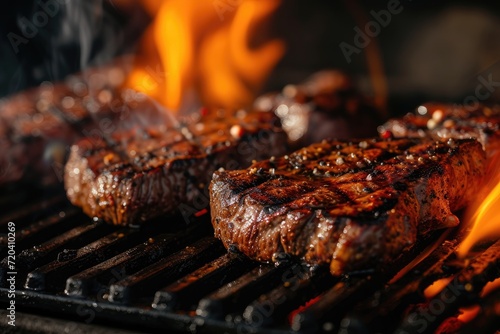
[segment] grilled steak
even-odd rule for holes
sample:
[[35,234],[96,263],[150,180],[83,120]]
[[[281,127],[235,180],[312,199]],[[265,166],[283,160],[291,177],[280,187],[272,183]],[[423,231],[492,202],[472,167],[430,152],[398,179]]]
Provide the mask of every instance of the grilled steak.
[[358,138],[377,135],[376,127],[382,120],[381,113],[370,99],[356,90],[348,75],[336,70],[324,70],[315,73],[298,85],[286,85],[280,93],[267,94],[258,98],[255,103],[256,107],[266,110],[272,109],[282,121],[283,127],[288,134],[292,145],[297,148],[312,144],[326,138],[334,137],[340,139]]
[[141,127],[114,133],[107,141],[99,138],[82,140],[72,147],[70,156],[65,168],[65,184],[68,196],[72,203],[83,208],[88,215],[100,218],[117,225],[137,224],[164,213],[174,211],[181,204],[191,204],[206,188],[213,172],[220,167],[232,169],[248,166],[254,159],[261,159],[284,153],[286,136],[277,125],[277,120],[272,113],[255,111],[247,112],[240,111],[234,114],[211,113],[195,120],[175,123],[165,127],[161,121],[158,126]]
[[349,142],[326,141],[304,148],[284,157],[258,162],[243,170],[215,172],[210,188],[212,221],[216,236],[222,240],[226,247],[234,247],[253,259],[269,261],[282,252],[301,258],[312,264],[329,264],[332,273],[336,275],[387,263],[414,243],[418,235],[435,229],[458,225],[458,219],[452,212],[464,207],[476,194],[484,168],[485,154],[477,140],[468,139],[443,142],[415,138],[390,140],[376,139]]
[[[82,74],[73,76],[63,82],[55,84],[46,84],[0,100],[0,149],[2,153],[0,157],[0,185],[7,183],[20,181],[39,182],[43,184],[49,184],[62,180],[62,168],[70,146],[79,138],[101,131],[106,122],[100,123],[102,119],[110,120],[114,119],[121,113],[124,100],[116,88],[121,82],[115,78],[123,77],[123,71],[114,66],[100,68],[98,83],[91,84],[96,90],[89,93],[89,84]],[[88,75],[96,74],[93,70],[89,70]]]
[[488,156],[491,157],[500,151],[500,105],[488,106],[479,104],[475,107],[470,106],[466,107],[462,106],[433,103],[428,103],[419,107],[412,113],[410,113],[401,118],[392,119],[378,128],[380,135],[400,137],[429,137],[437,139],[444,138],[476,138],[483,146]]

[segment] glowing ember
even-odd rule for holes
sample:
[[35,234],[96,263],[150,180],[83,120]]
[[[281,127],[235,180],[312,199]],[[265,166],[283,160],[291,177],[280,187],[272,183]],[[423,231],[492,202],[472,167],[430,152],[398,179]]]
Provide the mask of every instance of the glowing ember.
[[[479,305],[475,305],[466,308],[462,308],[459,310],[460,314],[457,318],[459,320],[463,322],[468,322],[475,318],[475,317],[479,312],[481,309]],[[487,295],[495,290],[500,288],[500,278],[498,278],[493,281],[486,284],[481,292],[480,296],[481,298],[487,296]]]
[[475,318],[479,312],[480,311],[480,307],[477,305],[473,305],[473,306],[465,308],[461,308],[459,311],[460,313],[457,319],[463,322],[468,322]]
[[468,208],[465,221],[471,223],[472,227],[470,233],[463,241],[458,248],[458,253],[459,257],[464,257],[475,244],[486,239],[496,238],[500,237],[500,154],[496,154],[490,163],[486,176],[486,183],[483,189],[483,192],[479,193],[474,203]]
[[313,298],[306,302],[306,303],[290,313],[288,316],[288,321],[291,326],[296,315],[302,312],[312,305],[319,301],[321,298],[321,296],[316,296],[318,297]]
[[[429,300],[436,296],[452,281],[454,277],[453,276],[436,280],[433,284],[429,285],[424,291],[424,296]],[[462,322],[468,322],[475,318],[481,309],[479,305],[473,305],[466,307],[459,309],[459,314],[456,318]],[[493,291],[500,288],[500,278],[498,278],[493,281],[487,283],[483,288],[480,294],[481,299],[486,296]]]
[[440,293],[453,279],[453,277],[447,277],[445,278],[439,279],[429,286],[424,290],[424,296],[428,299],[430,299],[434,297]]
[[266,26],[273,13],[279,6],[281,0],[270,0],[266,1],[250,0],[221,2],[209,0],[187,1],[169,0],[157,2],[153,9],[150,1],[143,0],[146,8],[157,13],[151,27],[145,34],[134,69],[128,79],[127,86],[147,94],[173,110],[190,110],[200,103],[212,107],[224,107],[237,108],[249,105],[272,69],[284,53],[284,42],[277,40],[271,40],[265,36]]

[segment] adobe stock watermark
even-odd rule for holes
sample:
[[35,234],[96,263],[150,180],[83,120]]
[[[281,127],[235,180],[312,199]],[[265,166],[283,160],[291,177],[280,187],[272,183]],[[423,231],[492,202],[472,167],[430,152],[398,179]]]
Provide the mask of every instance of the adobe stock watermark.
[[18,24],[21,31],[21,35],[14,32],[9,32],[7,36],[12,48],[16,54],[20,52],[20,46],[28,44],[29,40],[35,37],[39,33],[39,29],[43,28],[48,24],[50,19],[55,17],[68,0],[49,0],[47,1],[37,0],[38,10],[34,12],[30,19],[24,16],[18,17]]
[[421,307],[409,314],[402,328],[395,332],[396,334],[423,333],[429,331],[430,328],[435,328],[439,322],[455,309],[452,304],[455,304],[459,300],[466,298],[467,290],[463,282],[459,281],[456,276],[442,291],[429,301],[426,305]]
[[352,44],[342,41],[339,46],[347,62],[351,63],[353,55],[361,53],[361,51],[369,45],[373,38],[377,37],[382,32],[382,28],[386,28],[391,22],[394,15],[400,14],[404,8],[399,0],[390,0],[387,4],[387,9],[383,9],[378,11],[372,10],[370,11],[370,15],[373,19],[365,24],[363,28],[356,26],[353,29],[355,33]]
[[236,10],[236,8],[244,1],[242,0],[214,0],[212,4],[220,20],[223,21],[225,20],[225,15],[232,12]]
[[[489,68],[481,73],[476,77],[477,83],[474,89],[474,93],[469,95],[464,98],[461,104],[456,104],[455,107],[458,108],[462,107],[468,111],[472,111],[478,108],[479,104],[488,100],[494,95],[496,90],[500,87],[500,61],[489,67]],[[496,67],[498,69],[494,71]]]

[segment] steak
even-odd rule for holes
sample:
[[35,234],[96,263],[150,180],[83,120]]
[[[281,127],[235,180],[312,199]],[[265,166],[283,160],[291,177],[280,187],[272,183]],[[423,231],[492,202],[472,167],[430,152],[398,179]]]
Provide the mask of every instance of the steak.
[[428,103],[418,107],[415,111],[400,118],[394,118],[378,128],[379,131],[382,136],[409,137],[430,137],[436,139],[457,138],[476,138],[483,146],[489,158],[497,154],[500,150],[500,105],[496,105],[488,106],[480,104],[476,106],[463,106],[435,103]]
[[175,211],[181,205],[195,206],[193,202],[204,196],[208,207],[208,195],[203,195],[214,171],[220,168],[234,169],[248,166],[252,161],[285,153],[286,135],[278,125],[279,121],[272,113],[255,111],[248,112],[241,110],[233,114],[226,114],[221,111],[213,112],[195,119],[174,120],[170,123],[159,120],[156,127],[152,125],[135,127],[124,131],[114,132],[108,140],[100,138],[84,138],[72,147],[69,159],[65,168],[65,185],[68,197],[73,204],[81,207],[89,216],[99,218],[116,225],[136,225],[162,214]]
[[459,221],[453,212],[462,208],[476,195],[484,171],[485,155],[479,142],[471,139],[440,141],[416,138],[404,139],[370,139],[347,142],[332,140],[317,143],[282,157],[254,163],[248,169],[215,172],[210,187],[212,221],[216,237],[220,238],[227,248],[237,249],[251,258],[261,261],[271,261],[281,258],[282,253],[300,258],[311,264],[328,264],[332,274],[337,275],[389,263],[403,251],[410,248],[418,236],[433,230],[457,225]]
[[299,148],[325,139],[334,137],[340,139],[360,138],[377,135],[377,127],[382,121],[382,111],[377,109],[373,101],[359,92],[352,83],[350,77],[346,74],[336,70],[323,70],[313,74],[304,81],[296,85],[286,85],[281,92],[266,94],[258,98],[255,102],[256,107],[265,110],[273,110],[281,120],[284,128],[288,135],[293,147]]
[[[123,109],[123,104],[127,103],[122,96],[122,92],[116,89],[121,82],[115,78],[124,77],[123,70],[118,67],[121,63],[100,68],[98,74],[95,69],[90,70],[85,74],[90,77],[98,75],[100,80],[93,80],[91,85],[82,74],[71,76],[64,81],[56,84],[46,83],[40,86],[0,100],[0,149],[2,153],[0,157],[0,185],[20,181],[33,183],[50,184],[62,181],[62,170],[70,146],[79,138],[98,132],[102,132],[102,127],[119,116]],[[101,123],[103,119],[107,120]]]

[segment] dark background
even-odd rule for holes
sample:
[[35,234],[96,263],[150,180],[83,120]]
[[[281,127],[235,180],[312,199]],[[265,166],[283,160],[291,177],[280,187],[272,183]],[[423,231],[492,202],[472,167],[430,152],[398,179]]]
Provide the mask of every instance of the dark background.
[[[414,1],[401,1],[402,12],[392,16],[390,24],[382,29],[370,42],[377,44],[383,64],[383,72],[388,85],[389,107],[392,113],[403,112],[420,103],[430,100],[461,102],[474,92],[479,83],[478,74],[500,83],[500,3],[496,1]],[[120,54],[133,52],[137,41],[150,20],[137,1],[84,0],[9,1],[0,15],[1,52],[0,57],[0,96],[5,96],[48,80],[60,80],[69,74],[107,62]],[[286,40],[287,52],[266,83],[263,91],[278,90],[286,84],[299,82],[315,71],[326,68],[339,68],[351,75],[358,88],[367,95],[373,95],[373,81],[381,78],[370,78],[365,49],[354,55],[348,64],[339,46],[342,41],[354,45],[355,27],[364,28],[355,17],[362,15],[367,21],[374,20],[369,11],[387,10],[389,1],[314,1],[284,0],[272,23],[272,34]],[[31,22],[37,13],[44,10],[40,3],[47,4],[56,1],[60,7],[27,43],[20,43],[17,54],[8,37],[11,32],[23,37],[19,19],[26,18]],[[495,89],[489,99],[499,100],[500,89]]]

